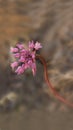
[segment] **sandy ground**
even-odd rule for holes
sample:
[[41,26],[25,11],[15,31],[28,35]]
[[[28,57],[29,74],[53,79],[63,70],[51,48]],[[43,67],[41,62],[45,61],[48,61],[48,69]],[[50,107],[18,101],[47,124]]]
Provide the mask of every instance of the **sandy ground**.
[[0,121],[0,130],[73,130],[73,111],[71,112],[65,113],[67,112],[62,112],[58,111],[52,112],[51,113],[47,111],[43,110],[32,110],[34,111],[29,110],[25,110],[25,112],[13,112],[8,114],[0,115],[1,120]]

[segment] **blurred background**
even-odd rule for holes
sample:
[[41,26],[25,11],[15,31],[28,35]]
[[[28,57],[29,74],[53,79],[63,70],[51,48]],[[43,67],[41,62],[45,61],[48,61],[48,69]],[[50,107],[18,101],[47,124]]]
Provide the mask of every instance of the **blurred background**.
[[71,102],[73,102],[73,0],[0,0],[0,130],[66,130],[73,130],[73,108],[70,107],[65,104],[62,103],[56,99],[49,89],[45,82],[43,72],[44,72],[42,64],[38,61],[37,62],[37,72],[35,77],[34,78],[31,72],[32,71],[27,71],[25,74],[18,76],[13,72],[10,66],[12,59],[10,52],[10,47],[15,45],[18,41],[23,42],[27,47],[29,39],[30,40],[38,41],[42,44],[43,48],[42,48],[39,53],[45,58],[47,65],[49,78],[56,90],[57,91],[64,97]]

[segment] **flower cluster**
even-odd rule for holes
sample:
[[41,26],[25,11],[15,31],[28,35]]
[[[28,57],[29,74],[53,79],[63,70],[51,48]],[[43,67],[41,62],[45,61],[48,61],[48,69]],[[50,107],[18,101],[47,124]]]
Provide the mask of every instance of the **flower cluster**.
[[23,44],[19,43],[13,48],[12,46],[11,48],[11,52],[16,60],[15,62],[11,63],[12,70],[13,68],[17,74],[21,74],[24,73],[25,70],[29,68],[31,68],[34,76],[36,72],[36,60],[35,62],[36,51],[40,49],[41,48],[42,48],[41,44],[38,42],[35,43],[32,41],[33,42],[29,42],[29,44],[28,49],[25,49]]

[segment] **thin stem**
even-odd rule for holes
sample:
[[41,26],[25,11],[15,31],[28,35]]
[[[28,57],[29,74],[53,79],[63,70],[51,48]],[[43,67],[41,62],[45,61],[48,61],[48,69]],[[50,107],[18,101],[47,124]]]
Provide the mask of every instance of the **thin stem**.
[[39,59],[42,63],[44,67],[44,74],[45,80],[48,86],[57,99],[58,99],[62,102],[68,105],[69,106],[73,107],[73,103],[71,103],[61,96],[55,89],[52,85],[49,79],[48,80],[48,75],[46,62],[44,58],[40,55],[37,54],[36,57],[36,59]]

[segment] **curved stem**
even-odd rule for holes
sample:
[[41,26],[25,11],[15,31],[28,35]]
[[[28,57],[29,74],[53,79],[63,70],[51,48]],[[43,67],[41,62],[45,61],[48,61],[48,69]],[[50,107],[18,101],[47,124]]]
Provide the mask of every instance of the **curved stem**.
[[44,74],[45,80],[48,86],[57,99],[58,99],[62,102],[72,107],[73,107],[73,103],[71,103],[61,96],[60,95],[55,89],[55,87],[54,89],[49,79],[48,78],[47,67],[45,59],[40,55],[37,54],[36,57],[38,59],[43,63],[44,69]]

